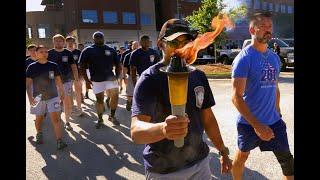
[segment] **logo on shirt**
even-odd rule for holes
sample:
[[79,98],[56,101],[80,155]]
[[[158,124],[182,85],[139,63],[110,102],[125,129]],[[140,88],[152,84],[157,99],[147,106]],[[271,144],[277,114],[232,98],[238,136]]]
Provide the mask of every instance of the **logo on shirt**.
[[78,55],[73,55],[74,60],[78,60]]
[[68,56],[62,56],[62,62],[68,62]]
[[266,61],[266,62],[263,63],[262,74],[260,82],[261,84],[261,88],[267,88],[276,87],[276,75],[277,71],[276,70],[270,63]]
[[110,56],[111,54],[110,50],[105,50],[105,54],[106,56]]
[[56,109],[60,108],[60,103],[59,102],[55,102],[53,106],[54,106],[55,110]]
[[49,71],[49,79],[54,79],[54,71]]
[[196,99],[196,106],[199,108],[201,108],[203,103],[204,97],[204,93],[205,91],[203,86],[198,86],[194,88],[195,95]]
[[155,58],[155,56],[154,55],[150,55],[149,58],[150,58],[150,62],[153,63]]

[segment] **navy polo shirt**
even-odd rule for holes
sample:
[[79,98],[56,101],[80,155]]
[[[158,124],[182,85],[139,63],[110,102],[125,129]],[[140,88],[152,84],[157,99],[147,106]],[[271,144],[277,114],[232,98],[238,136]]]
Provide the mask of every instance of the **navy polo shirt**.
[[146,51],[141,48],[139,48],[131,53],[131,55],[129,63],[131,66],[135,66],[137,70],[138,75],[140,76],[145,69],[146,71],[146,69],[160,61],[160,57],[158,53],[153,49],[150,48]]

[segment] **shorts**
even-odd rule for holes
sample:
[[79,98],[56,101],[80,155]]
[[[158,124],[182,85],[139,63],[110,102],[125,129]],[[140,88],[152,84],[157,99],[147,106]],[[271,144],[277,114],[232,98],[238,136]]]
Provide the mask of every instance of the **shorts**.
[[64,93],[65,96],[71,96],[72,94],[72,89],[73,81],[71,81],[63,83]]
[[61,110],[60,102],[60,98],[59,97],[55,97],[47,100],[44,100],[40,101],[36,107],[31,107],[30,109],[30,113],[36,115],[44,115],[46,111],[50,113],[51,112],[60,112]]
[[286,129],[286,126],[282,119],[269,126],[273,131],[275,136],[274,138],[269,141],[264,141],[259,138],[255,132],[252,126],[250,125],[238,123],[237,125],[238,135],[238,145],[239,149],[243,152],[247,152],[259,146],[260,150],[263,151],[289,151],[289,147]]
[[130,75],[126,75],[127,77],[126,91],[126,95],[129,96],[133,96],[133,94],[134,88],[132,79]]
[[149,180],[176,180],[195,179],[206,180],[211,179],[211,172],[209,163],[211,158],[209,157],[211,156],[208,156],[196,164],[188,168],[179,170],[178,171],[166,174],[153,173],[153,172],[146,171],[146,179]]
[[92,82],[92,89],[94,94],[97,94],[105,91],[111,89],[119,88],[119,85],[117,80],[113,81],[108,81],[96,82]]

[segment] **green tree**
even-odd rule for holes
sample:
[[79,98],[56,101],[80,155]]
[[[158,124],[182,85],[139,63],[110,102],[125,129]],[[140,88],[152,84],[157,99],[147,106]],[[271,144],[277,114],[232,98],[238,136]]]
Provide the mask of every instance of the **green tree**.
[[[199,9],[193,12],[192,15],[186,17],[186,21],[190,24],[191,29],[196,31],[201,34],[202,34],[209,31],[213,31],[215,29],[212,29],[211,24],[212,18],[216,16],[220,13],[224,11],[226,8],[226,4],[223,3],[223,0],[202,0],[202,3]],[[247,10],[246,6],[243,3],[241,6],[234,8],[230,9],[227,13],[232,21],[234,22],[238,19],[246,16]],[[218,45],[224,42],[227,37],[227,35],[225,31],[224,31],[215,39],[215,43]]]

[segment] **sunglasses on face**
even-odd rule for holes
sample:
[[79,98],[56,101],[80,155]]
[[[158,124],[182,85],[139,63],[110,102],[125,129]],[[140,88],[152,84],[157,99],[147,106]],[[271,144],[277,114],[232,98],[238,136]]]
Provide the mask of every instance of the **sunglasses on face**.
[[169,45],[167,46],[173,47],[174,47],[174,48],[179,46],[180,45],[184,45],[190,42],[191,41],[193,41],[191,39],[187,39],[180,41],[177,39],[175,39],[171,41],[166,41],[165,39],[165,42]]

